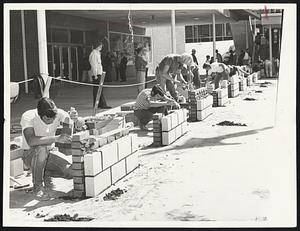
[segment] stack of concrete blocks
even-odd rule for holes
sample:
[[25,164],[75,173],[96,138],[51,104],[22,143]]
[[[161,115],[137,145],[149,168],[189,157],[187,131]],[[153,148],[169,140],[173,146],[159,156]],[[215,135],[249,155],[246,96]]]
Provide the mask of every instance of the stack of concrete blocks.
[[201,121],[205,119],[210,115],[212,114],[212,110],[213,98],[212,96],[208,94],[206,86],[193,91],[189,91],[189,96],[188,100],[189,104],[189,120],[192,121]]
[[187,132],[187,110],[185,109],[181,109],[177,110],[171,111],[171,113],[161,118],[161,127],[162,141],[162,145],[165,146],[171,144],[182,136]]
[[20,147],[10,151],[10,176],[15,177],[16,177],[23,174],[24,172],[24,167],[22,158],[23,156],[24,150],[21,148],[22,144],[22,136],[19,136],[14,138],[13,142],[10,143],[11,145],[14,144]]
[[238,96],[239,94],[239,76],[237,75],[235,75],[230,77],[230,84],[228,90],[228,97],[230,98],[234,98]]
[[223,80],[220,85],[222,87],[213,91],[212,95],[213,97],[213,107],[224,106],[228,101],[228,82],[227,80]]
[[243,91],[247,90],[247,79],[244,77],[240,79],[239,86],[239,91]]
[[252,73],[251,75],[247,76],[247,86],[252,86],[253,84],[253,78]]
[[[136,151],[138,150],[137,137],[135,136],[129,135],[129,131],[127,128],[117,129],[102,135],[89,135],[89,131],[80,132],[73,135],[72,148],[72,162],[74,189],[74,197],[94,197],[99,194],[138,167],[138,156]],[[90,148],[86,148],[87,144]]]
[[253,75],[253,83],[257,83],[258,81],[258,72],[255,72],[251,75]]
[[129,122],[133,122],[133,123],[135,126],[138,125],[138,120],[136,116],[134,114],[134,108],[135,102],[128,102],[130,103],[126,103],[122,105],[121,106],[121,111],[123,112],[127,112],[125,116],[125,120],[127,124]]
[[169,145],[182,136],[187,132],[187,116],[188,110],[184,108],[181,108],[181,109],[169,111],[169,114],[165,116],[161,113],[157,113],[153,115],[153,145],[156,146]]

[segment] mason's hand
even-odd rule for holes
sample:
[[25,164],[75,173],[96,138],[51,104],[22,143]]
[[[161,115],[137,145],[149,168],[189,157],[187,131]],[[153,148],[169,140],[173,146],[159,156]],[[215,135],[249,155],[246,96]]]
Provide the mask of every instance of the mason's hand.
[[60,143],[71,143],[72,139],[72,137],[66,134],[62,134],[57,137],[57,142]]

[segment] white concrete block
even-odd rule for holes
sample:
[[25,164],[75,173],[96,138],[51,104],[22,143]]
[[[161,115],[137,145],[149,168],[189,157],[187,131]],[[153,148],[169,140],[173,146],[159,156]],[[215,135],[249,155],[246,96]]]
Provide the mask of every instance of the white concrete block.
[[138,152],[134,152],[134,153],[127,157],[126,158],[126,174],[130,173],[131,172],[136,168],[137,168],[139,164],[138,157]]
[[119,180],[126,175],[126,164],[125,159],[124,159],[119,162],[115,164],[111,167],[112,180],[112,184],[113,184]]
[[98,174],[98,173],[102,171],[102,156],[101,152],[92,152],[94,153],[84,155],[84,168],[85,176],[94,176]]
[[171,115],[167,115],[167,116],[162,117],[161,122],[162,127],[162,131],[168,131],[172,129],[172,124]]
[[120,160],[131,154],[132,152],[131,138],[128,134],[127,136],[125,136],[117,140],[116,141],[118,145],[118,160]]
[[134,152],[138,150],[139,148],[139,144],[138,139],[139,141],[137,134],[132,134],[130,135],[131,139],[131,148],[132,152]]
[[210,94],[207,98],[207,105],[210,106],[213,104],[213,96],[211,95]]
[[86,196],[89,197],[94,197],[102,192],[106,189],[111,185],[111,173],[110,168],[109,168],[104,171],[93,177],[85,177],[85,182]]
[[206,110],[201,110],[203,111],[197,111],[197,120],[201,120],[200,121],[205,119],[206,117]]
[[182,132],[181,132],[183,136],[187,131],[188,129],[188,124],[186,120],[185,122],[181,124],[181,128]]
[[176,138],[175,129],[172,130],[168,132],[162,132],[162,145],[168,145],[174,142]]
[[171,115],[171,119],[172,121],[171,120],[172,128],[172,129],[176,127],[178,124],[178,117],[176,112],[169,114]]
[[178,125],[175,129],[175,139],[177,139],[181,137],[182,136],[182,132],[181,125]]
[[107,169],[106,168],[111,166],[117,162],[118,160],[118,149],[117,142],[113,141],[115,142],[110,143],[106,145],[105,145],[99,149],[101,151],[102,155],[102,157],[103,169]]
[[23,174],[24,172],[23,160],[20,158],[12,160],[10,162],[10,176],[15,177]]
[[183,112],[183,120],[186,121],[188,117],[188,110],[184,108],[183,110],[182,108]]
[[203,110],[205,107],[205,102],[204,98],[199,99],[201,100],[197,100],[197,110]]

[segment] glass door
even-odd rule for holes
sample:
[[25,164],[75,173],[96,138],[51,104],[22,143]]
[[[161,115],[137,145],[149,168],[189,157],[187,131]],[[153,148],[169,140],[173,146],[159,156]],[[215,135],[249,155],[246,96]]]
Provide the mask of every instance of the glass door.
[[53,73],[54,77],[62,76],[61,75],[61,61],[60,50],[58,46],[53,46]]
[[70,66],[71,68],[71,79],[74,81],[79,81],[79,77],[78,60],[78,51],[77,47],[72,47],[70,48],[71,54]]
[[61,53],[60,51],[61,55],[61,76],[67,78],[65,79],[70,79],[69,66],[69,56],[68,47],[60,47]]

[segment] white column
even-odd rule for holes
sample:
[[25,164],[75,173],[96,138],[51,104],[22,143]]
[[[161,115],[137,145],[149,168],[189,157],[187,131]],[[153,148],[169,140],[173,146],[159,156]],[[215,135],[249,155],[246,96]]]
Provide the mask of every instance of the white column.
[[249,47],[248,35],[247,22],[246,20],[245,23],[245,30],[246,44],[246,49],[250,48]]
[[269,26],[269,54],[270,60],[272,63],[272,67],[270,73],[271,77],[272,75],[273,64],[272,59],[272,28],[270,24]]
[[[39,58],[39,63],[40,73],[46,84],[48,77],[48,70],[47,51],[47,42],[46,19],[45,10],[37,10],[37,24],[38,38]],[[45,97],[49,97],[49,89],[45,89],[44,95]]]
[[215,14],[212,14],[212,21],[213,37],[213,56],[215,62],[216,60],[216,35],[215,20]]
[[108,44],[108,51],[110,51],[110,38],[109,29],[110,31],[109,24],[109,20],[107,20],[106,24],[107,34],[107,38],[108,42],[107,40]]
[[171,39],[172,49],[172,53],[174,53],[175,55],[176,51],[176,35],[175,20],[175,10],[172,10],[171,13]]
[[[23,54],[23,58],[24,74],[24,80],[28,80],[27,65],[26,48],[26,44],[25,29],[24,12],[24,10],[21,10],[21,18],[22,34],[22,42]],[[28,93],[28,82],[25,82],[25,92]]]

